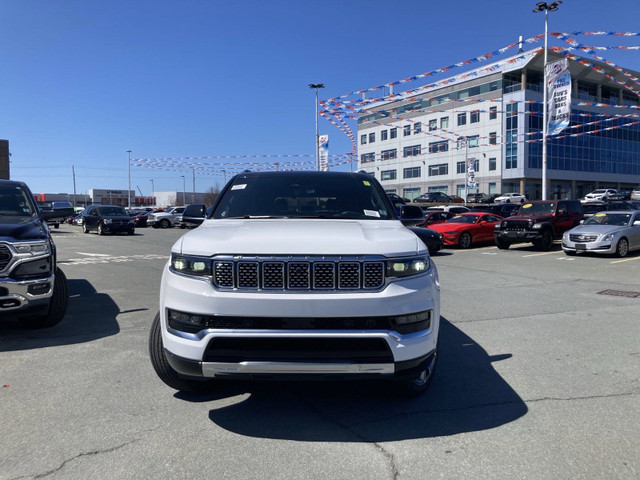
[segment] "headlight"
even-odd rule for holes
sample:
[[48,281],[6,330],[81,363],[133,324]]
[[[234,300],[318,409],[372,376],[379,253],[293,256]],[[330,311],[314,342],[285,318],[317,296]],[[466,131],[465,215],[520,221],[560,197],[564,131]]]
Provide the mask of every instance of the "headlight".
[[392,277],[404,277],[421,274],[427,271],[430,264],[428,255],[420,255],[420,256],[396,259],[391,259],[387,261],[387,276]]
[[42,241],[38,242],[34,242],[13,244],[18,254],[25,255],[36,256],[47,255],[51,253],[50,245],[48,241]]
[[540,224],[535,224],[530,228],[538,230],[543,226]]
[[614,235],[612,234],[607,234],[602,237],[602,241],[612,241],[614,239]]
[[183,255],[172,253],[171,256],[171,269],[178,273],[195,276],[212,276],[212,262],[210,258],[206,257],[202,257]]
[[106,224],[110,224],[112,223],[112,219],[103,219],[103,223]]
[[130,219],[128,222],[128,224],[133,224],[135,223],[134,219]]

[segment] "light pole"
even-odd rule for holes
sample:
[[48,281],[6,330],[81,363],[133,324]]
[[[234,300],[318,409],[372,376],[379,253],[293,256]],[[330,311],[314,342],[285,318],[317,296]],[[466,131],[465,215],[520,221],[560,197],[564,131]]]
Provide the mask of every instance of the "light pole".
[[315,139],[316,145],[316,166],[318,171],[320,170],[319,147],[319,143],[318,120],[318,91],[320,88],[324,88],[324,84],[320,83],[315,84],[308,84],[309,88],[315,89],[315,133],[316,141]]
[[128,156],[128,202],[127,207],[130,208],[131,206],[131,199],[130,195],[131,189],[131,163],[130,165],[131,157],[131,150],[127,150]]
[[154,187],[154,180],[152,179],[150,179],[152,191],[151,192],[151,196],[153,200],[155,190]]
[[186,204],[185,195],[186,197],[186,188],[185,177],[183,174],[181,177],[183,180],[183,206],[187,205]]
[[538,2],[533,12],[545,12],[544,54],[543,67],[543,128],[542,151],[542,200],[547,200],[547,136],[548,132],[547,117],[548,101],[547,68],[546,70],[547,60],[548,32],[548,12],[557,10],[562,1],[557,0],[549,4],[545,2]]

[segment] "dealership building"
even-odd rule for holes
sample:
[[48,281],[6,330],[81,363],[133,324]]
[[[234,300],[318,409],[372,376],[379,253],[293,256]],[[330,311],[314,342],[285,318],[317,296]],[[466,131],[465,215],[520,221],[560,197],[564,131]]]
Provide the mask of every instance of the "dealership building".
[[[505,60],[481,67],[419,89],[376,100],[366,99],[367,104],[358,117],[358,168],[375,176],[387,191],[412,199],[425,192],[439,191],[464,197],[467,192],[497,193],[524,192],[531,199],[542,199],[542,156],[543,50],[522,52]],[[593,189],[607,187],[627,191],[640,184],[640,122],[639,73],[592,60],[571,55],[568,60],[571,77],[572,103],[570,124],[564,131],[547,139],[547,198],[580,198]],[[550,50],[548,63],[566,57]]]

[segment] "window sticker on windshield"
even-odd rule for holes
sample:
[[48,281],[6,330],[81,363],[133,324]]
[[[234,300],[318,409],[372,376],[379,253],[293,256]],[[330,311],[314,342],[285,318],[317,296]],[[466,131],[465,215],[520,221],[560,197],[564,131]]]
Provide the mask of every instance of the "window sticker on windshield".
[[604,216],[607,214],[600,212],[599,212],[594,215],[596,216]]
[[231,188],[231,190],[240,190],[245,189],[247,185],[245,184],[239,184],[237,185],[233,185]]
[[521,209],[522,208],[528,208],[532,207],[532,204],[529,203],[527,204],[522,205]]
[[369,181],[365,180],[363,180],[363,184],[366,186],[371,186],[371,183]]
[[370,216],[380,218],[380,213],[377,211],[364,209],[364,213],[366,216]]

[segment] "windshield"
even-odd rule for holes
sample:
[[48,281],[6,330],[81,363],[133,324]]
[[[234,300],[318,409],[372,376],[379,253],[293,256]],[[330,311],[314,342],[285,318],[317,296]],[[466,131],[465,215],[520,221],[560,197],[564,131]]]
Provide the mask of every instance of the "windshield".
[[631,219],[632,214],[618,214],[602,213],[597,213],[588,219],[583,225],[603,225],[624,226],[628,225]]
[[98,209],[101,215],[104,216],[116,216],[120,215],[123,216],[127,216],[123,207],[113,206],[106,206],[104,207],[99,207]]
[[376,180],[360,175],[338,175],[327,172],[312,173],[306,172],[288,172],[258,175],[239,175],[224,193],[211,217],[216,219],[231,218],[324,218],[378,220],[395,218],[394,214],[388,206],[388,198],[382,189],[378,188]]
[[458,215],[452,218],[447,222],[450,223],[462,223],[471,224],[475,223],[479,216],[475,215],[466,215],[462,214],[464,215]]
[[554,202],[550,202],[548,203],[525,203],[520,209],[518,213],[519,216],[550,214],[554,214],[557,204]]
[[18,185],[8,185],[0,187],[0,215],[7,216],[32,216],[36,213],[33,204],[29,199],[29,194]]

